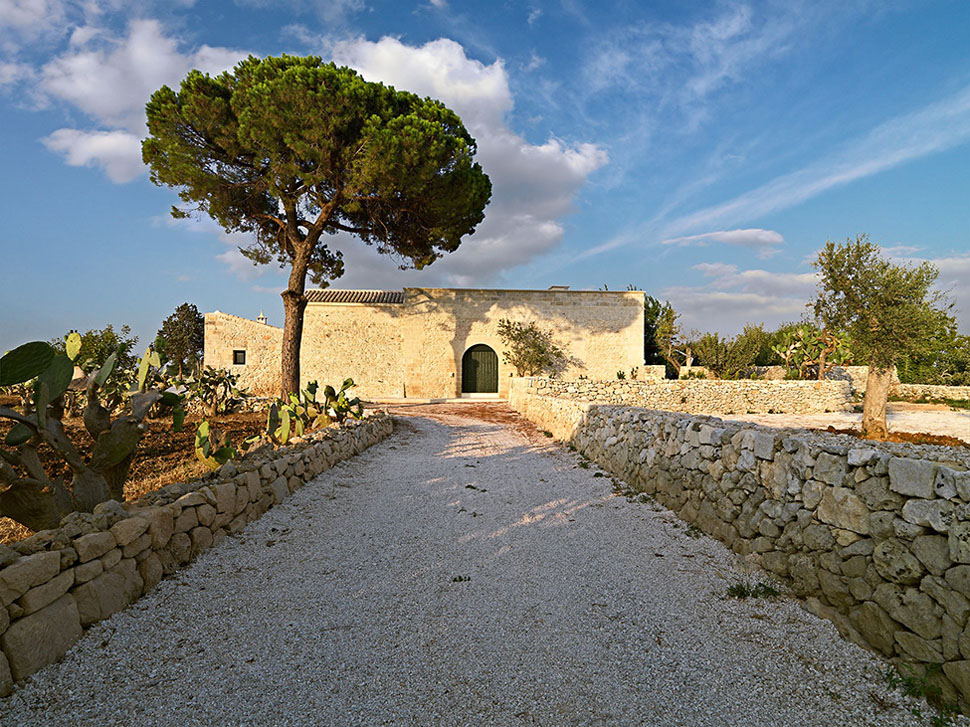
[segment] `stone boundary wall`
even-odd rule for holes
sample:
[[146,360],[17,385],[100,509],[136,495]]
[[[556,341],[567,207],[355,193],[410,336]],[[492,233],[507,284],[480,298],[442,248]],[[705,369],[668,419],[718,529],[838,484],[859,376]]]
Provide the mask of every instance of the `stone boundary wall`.
[[965,400],[970,398],[970,386],[955,386],[920,384],[906,384],[900,383],[893,389],[892,394],[908,399],[919,399],[923,398],[934,399],[948,398]]
[[532,389],[517,386],[509,403],[526,417],[636,489],[646,493],[704,531],[784,580],[810,610],[833,621],[844,636],[895,661],[919,665],[942,664],[942,673],[935,677],[948,699],[970,706],[970,451],[960,448],[865,442],[846,435],[766,428],[708,417],[587,403],[536,395]]
[[392,434],[392,418],[382,413],[309,435],[303,441],[277,450],[262,448],[191,484],[172,484],[124,505],[111,500],[96,507],[94,513],[71,513],[56,530],[42,531],[9,547],[0,545],[0,697],[11,693],[13,683],[62,658],[87,627],[123,609],[208,548],[220,543],[227,534],[237,533],[317,475]]
[[776,381],[754,380],[710,380],[704,379],[633,381],[629,380],[597,381],[587,379],[565,380],[533,377],[513,380],[513,387],[524,386],[536,394],[603,403],[628,405],[682,412],[734,414],[757,413],[817,413],[843,410],[851,406],[851,387],[848,381]]

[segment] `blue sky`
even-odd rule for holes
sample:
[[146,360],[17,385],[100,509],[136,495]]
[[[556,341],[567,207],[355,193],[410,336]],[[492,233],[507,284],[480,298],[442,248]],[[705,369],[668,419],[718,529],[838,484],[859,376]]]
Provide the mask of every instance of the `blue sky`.
[[965,2],[635,2],[631,0],[508,2],[336,0],[136,1],[0,0],[0,128],[4,152],[0,194],[2,260],[0,350],[74,329],[128,323],[146,344],[164,317],[183,301],[252,318],[264,309],[271,322],[281,323],[283,274],[274,266],[255,268],[235,251],[239,243],[205,220],[174,222],[167,213],[175,193],[152,185],[140,160],[144,102],[157,86],[176,85],[191,67],[217,74],[248,54],[318,54],[359,70],[367,78],[440,98],[457,111],[479,143],[479,159],[493,180],[494,194],[484,222],[459,250],[422,272],[406,271],[352,239],[339,239],[348,272],[333,287],[393,288],[414,285],[544,288],[557,283],[582,288],[637,286],[674,304],[686,327],[734,334],[747,322],[778,323],[799,318],[816,285],[810,263],[821,244],[866,232],[897,260],[932,260],[941,270],[940,284],[951,291],[962,330],[970,333],[970,6]]

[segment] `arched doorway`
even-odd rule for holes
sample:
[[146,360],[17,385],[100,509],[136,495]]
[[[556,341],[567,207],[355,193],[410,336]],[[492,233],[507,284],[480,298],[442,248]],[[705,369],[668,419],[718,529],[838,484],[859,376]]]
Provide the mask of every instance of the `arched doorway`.
[[498,393],[498,360],[496,352],[489,346],[482,344],[478,344],[467,349],[462,358],[462,374],[461,389],[462,393]]

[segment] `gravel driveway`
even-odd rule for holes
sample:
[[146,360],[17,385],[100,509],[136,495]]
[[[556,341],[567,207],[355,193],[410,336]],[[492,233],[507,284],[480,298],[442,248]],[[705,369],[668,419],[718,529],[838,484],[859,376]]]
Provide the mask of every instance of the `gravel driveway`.
[[132,606],[91,629],[62,662],[40,671],[0,705],[0,722],[7,725],[525,725],[919,725],[902,698],[885,687],[882,662],[840,638],[834,628],[786,599],[739,601],[725,597],[726,588],[745,577],[732,553],[708,537],[694,537],[669,512],[612,495],[610,479],[580,465],[579,458],[515,427],[432,409],[399,421],[396,435],[326,473]]

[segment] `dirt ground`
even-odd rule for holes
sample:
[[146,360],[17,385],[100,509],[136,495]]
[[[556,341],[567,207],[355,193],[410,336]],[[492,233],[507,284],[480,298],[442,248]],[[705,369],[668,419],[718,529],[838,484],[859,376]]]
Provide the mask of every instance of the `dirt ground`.
[[[209,470],[194,457],[194,439],[199,417],[188,417],[181,432],[173,432],[170,417],[146,420],[147,430],[140,444],[125,487],[125,499],[130,500],[169,484],[200,476]],[[236,443],[265,429],[266,418],[263,412],[224,415],[212,421],[215,428],[229,435],[231,441]],[[85,456],[89,455],[94,443],[86,431],[80,418],[69,418],[64,420],[65,431],[79,447]],[[30,536],[33,532],[8,518],[0,518],[0,543],[12,542]],[[49,474],[56,476],[67,474],[67,465],[52,451],[44,446],[40,453]],[[3,419],[0,423],[0,437],[5,436],[10,427],[10,423]]]

